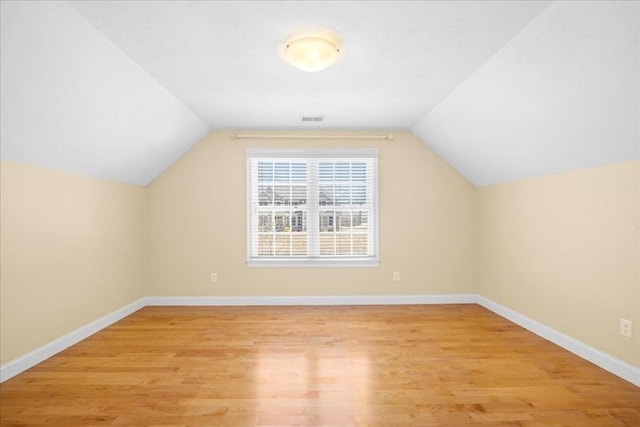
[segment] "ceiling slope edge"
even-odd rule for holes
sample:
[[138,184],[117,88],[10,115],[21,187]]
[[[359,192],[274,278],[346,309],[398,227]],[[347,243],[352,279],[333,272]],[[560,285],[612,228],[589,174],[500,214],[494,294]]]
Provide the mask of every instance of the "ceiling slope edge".
[[174,98],[176,102],[180,103],[184,108],[190,111],[193,115],[199,119],[202,124],[206,126],[211,130],[206,120],[196,111],[187,104],[168,88],[142,65],[111,39],[109,35],[105,33],[90,20],[82,11],[82,10],[75,6],[73,0],[62,0],[71,8],[84,19],[84,21],[92,27],[95,31],[103,36],[112,46],[118,50],[140,69],[143,72],[169,95]]

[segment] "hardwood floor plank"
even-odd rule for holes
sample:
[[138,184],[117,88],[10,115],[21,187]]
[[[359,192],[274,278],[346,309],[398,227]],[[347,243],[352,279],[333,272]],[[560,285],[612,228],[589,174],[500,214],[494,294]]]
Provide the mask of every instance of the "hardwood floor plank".
[[640,426],[640,389],[478,306],[472,305],[421,306],[223,307],[147,307],[0,385],[0,425],[38,426],[289,426],[415,425],[420,426]]

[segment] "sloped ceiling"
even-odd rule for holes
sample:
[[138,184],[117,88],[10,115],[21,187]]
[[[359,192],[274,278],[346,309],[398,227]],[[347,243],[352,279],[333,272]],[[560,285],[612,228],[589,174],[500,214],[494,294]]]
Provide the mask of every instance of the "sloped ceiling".
[[149,183],[209,131],[209,126],[103,35],[65,2],[3,2],[1,6],[0,141],[2,159],[124,182],[144,185]]
[[[636,4],[621,2],[551,3],[538,1],[428,2],[277,2],[134,1],[20,2],[2,1],[1,64],[1,158],[146,186],[211,129],[310,129],[299,120],[301,115],[324,115],[326,121],[314,129],[410,129],[476,185],[484,185],[638,157],[640,102],[639,42],[640,10]],[[319,28],[333,32],[342,40],[342,57],[337,65],[320,73],[305,73],[287,66],[279,56],[279,48],[292,34]]]
[[476,185],[480,186],[640,158],[640,3],[555,2],[535,19],[412,128],[417,135]]

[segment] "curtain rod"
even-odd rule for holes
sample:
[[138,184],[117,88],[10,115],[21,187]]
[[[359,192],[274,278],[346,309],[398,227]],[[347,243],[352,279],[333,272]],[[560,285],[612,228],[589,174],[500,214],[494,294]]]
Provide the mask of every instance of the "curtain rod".
[[361,140],[366,139],[379,139],[385,142],[392,140],[396,137],[392,134],[380,135],[312,135],[272,134],[266,134],[262,135],[258,134],[241,134],[231,133],[231,139],[239,140],[244,139],[353,139],[357,139]]

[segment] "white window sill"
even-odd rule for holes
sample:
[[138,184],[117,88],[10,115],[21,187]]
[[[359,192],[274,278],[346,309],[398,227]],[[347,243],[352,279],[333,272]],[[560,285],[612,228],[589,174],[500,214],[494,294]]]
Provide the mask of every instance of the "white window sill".
[[337,268],[366,267],[377,267],[380,260],[373,258],[356,258],[339,259],[335,258],[317,258],[313,259],[305,258],[296,259],[286,258],[249,259],[246,264],[250,267],[285,268],[298,267],[330,267]]

